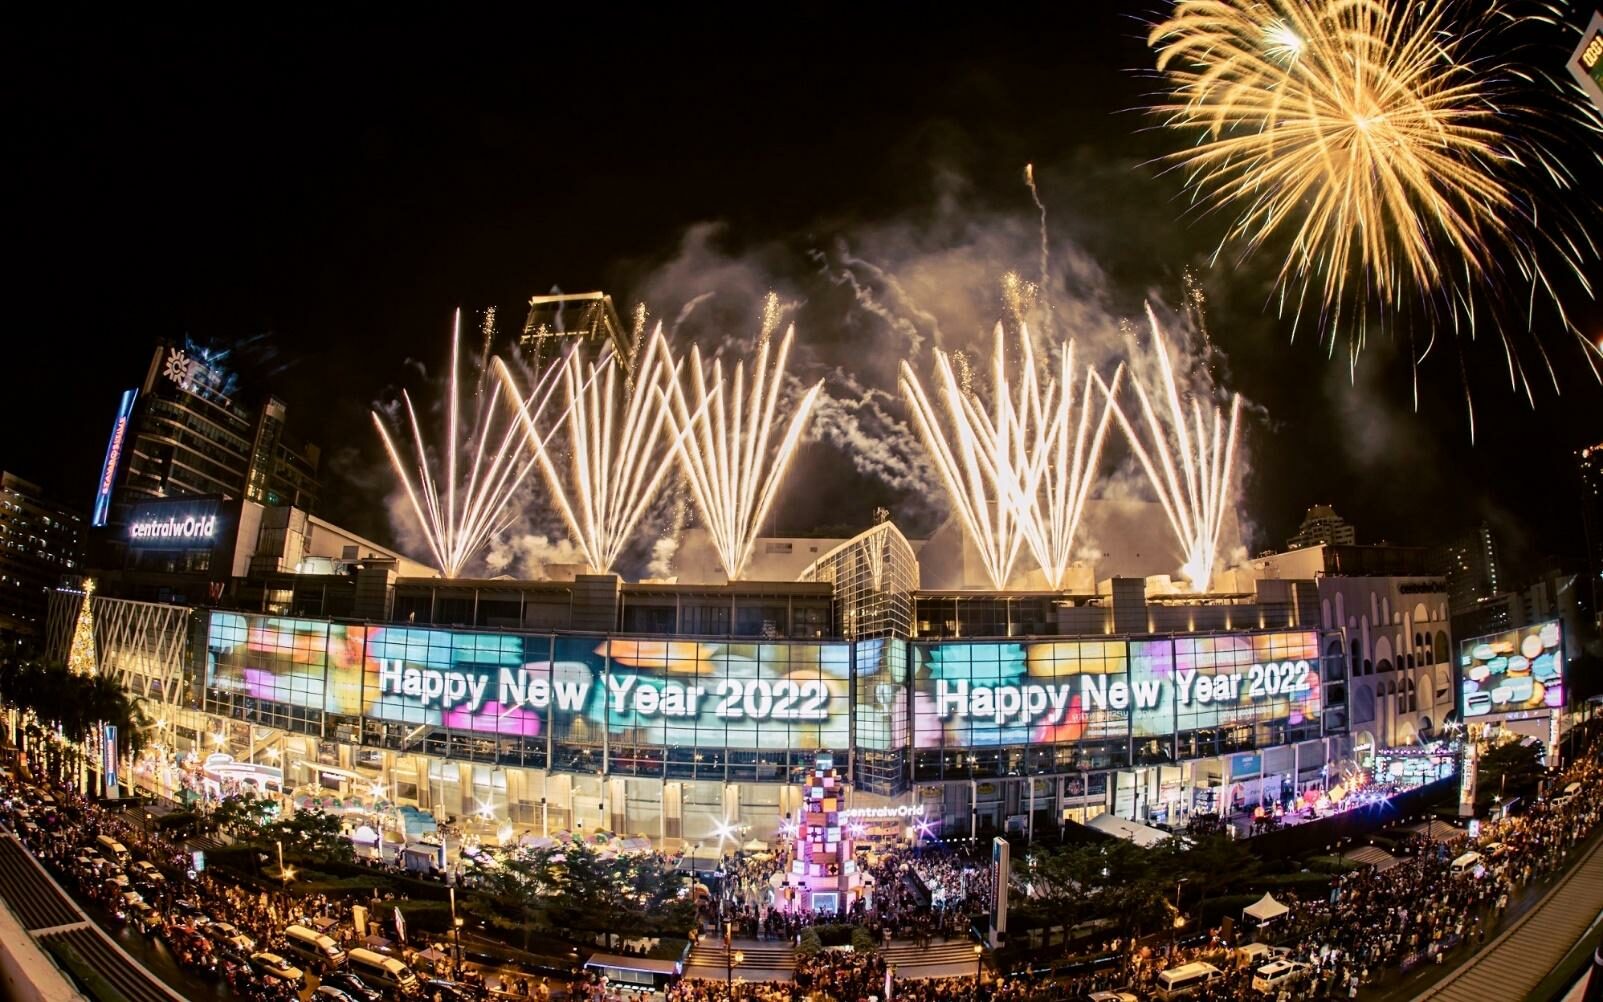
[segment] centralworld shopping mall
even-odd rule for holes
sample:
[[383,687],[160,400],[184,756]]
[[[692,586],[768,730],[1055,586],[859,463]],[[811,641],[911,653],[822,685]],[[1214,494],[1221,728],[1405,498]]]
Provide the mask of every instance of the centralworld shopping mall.
[[[911,541],[888,519],[850,538],[761,537],[742,581],[725,581],[695,528],[683,539],[672,580],[639,582],[548,564],[539,579],[455,579],[312,515],[316,451],[285,438],[281,403],[254,411],[169,372],[159,348],[141,391],[126,394],[101,483],[109,502],[88,605],[96,665],[136,694],[154,725],[145,753],[114,770],[122,787],[178,799],[249,786],[351,812],[353,823],[393,829],[430,815],[488,838],[599,829],[676,846],[772,839],[803,796],[799,783],[822,751],[832,755],[867,838],[959,838],[1112,817],[1176,826],[1195,813],[1248,811],[1370,784],[1435,778],[1453,765],[1428,751],[1462,716],[1459,695],[1474,682],[1477,718],[1551,742],[1564,701],[1560,635],[1451,638],[1445,584],[1418,548],[1318,544],[1237,564],[1197,595],[1172,584],[1168,528],[1156,503],[1089,501],[1083,525],[1100,552],[1070,569],[1061,587],[986,588],[972,546],[956,522]],[[66,661],[91,588],[71,578],[52,594],[45,632],[47,655]],[[1503,654],[1534,642],[1542,651],[1530,659]]]
[[[141,544],[122,571],[104,574],[89,602],[98,664],[142,699],[157,729],[148,749],[118,771],[124,786],[177,799],[242,784],[348,810],[363,824],[398,823],[408,807],[498,835],[605,830],[681,846],[772,838],[800,803],[799,781],[820,752],[830,752],[849,782],[852,809],[870,837],[962,838],[1006,829],[1025,834],[1103,815],[1175,825],[1197,812],[1250,810],[1352,782],[1390,745],[1416,747],[1452,714],[1453,669],[1426,604],[1400,594],[1397,622],[1354,630],[1329,625],[1344,603],[1317,579],[1262,575],[1246,589],[1206,596],[1159,594],[1150,579],[1113,577],[1086,593],[922,589],[919,554],[890,521],[848,540],[764,540],[769,567],[806,562],[787,582],[635,583],[580,573],[561,581],[457,580],[403,575],[402,558],[289,507],[252,512],[248,501],[156,502],[145,518],[213,519],[213,541],[166,537],[160,547],[213,547],[205,558],[152,559]],[[175,600],[186,566],[235,564],[260,591],[236,590],[233,609]],[[48,634],[63,659],[86,600],[82,586],[54,593]],[[1393,679],[1417,680],[1412,703],[1383,689]],[[301,542],[292,565],[271,550],[286,538]],[[1373,679],[1364,672],[1377,644],[1387,656]],[[1413,578],[1362,579],[1398,592]],[[1407,639],[1419,639],[1418,658],[1394,653]]]

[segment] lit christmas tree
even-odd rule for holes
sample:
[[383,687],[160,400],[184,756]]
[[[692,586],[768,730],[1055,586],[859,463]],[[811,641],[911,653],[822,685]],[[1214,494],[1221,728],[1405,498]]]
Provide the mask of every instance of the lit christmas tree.
[[795,886],[799,892],[791,906],[822,914],[845,913],[863,892],[862,875],[857,866],[853,848],[853,831],[846,812],[844,783],[829,754],[819,754],[813,769],[808,772],[804,787],[804,802],[796,822],[795,855],[791,862],[786,887]]
[[98,672],[98,665],[93,630],[92,598],[94,591],[94,580],[86,578],[83,584],[83,600],[76,620],[67,663],[69,671],[76,674],[93,675]]

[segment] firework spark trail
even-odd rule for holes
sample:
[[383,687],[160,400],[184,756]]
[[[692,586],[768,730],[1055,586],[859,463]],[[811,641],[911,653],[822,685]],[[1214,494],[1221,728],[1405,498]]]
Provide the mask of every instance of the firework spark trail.
[[773,334],[778,327],[783,315],[783,306],[776,292],[770,290],[764,297],[762,315],[757,343],[759,350],[767,346]]
[[1198,399],[1192,396],[1189,415],[1181,400],[1173,367],[1160,326],[1149,305],[1147,310],[1162,381],[1161,392],[1167,411],[1156,408],[1140,379],[1132,379],[1147,434],[1146,440],[1117,403],[1112,403],[1113,411],[1168,518],[1185,558],[1181,569],[1193,592],[1208,591],[1217,559],[1220,532],[1230,496],[1240,409],[1240,395],[1233,395],[1227,427],[1219,407],[1213,407],[1210,424]]
[[[1199,142],[1172,157],[1201,203],[1236,213],[1225,239],[1251,253],[1279,232],[1289,234],[1290,249],[1276,280],[1281,309],[1316,310],[1322,335],[1346,330],[1350,356],[1362,352],[1371,316],[1385,329],[1388,318],[1419,308],[1474,335],[1478,301],[1496,303],[1502,286],[1529,287],[1528,330],[1539,289],[1567,332],[1580,336],[1552,289],[1545,265],[1562,265],[1592,294],[1585,268],[1599,260],[1598,248],[1579,219],[1578,178],[1548,147],[1563,148],[1579,133],[1603,134],[1603,121],[1574,89],[1551,78],[1501,33],[1523,20],[1506,0],[1475,5],[1451,0],[1390,5],[1384,0],[1182,0],[1148,38],[1174,91],[1157,109],[1173,127],[1201,131]],[[1509,334],[1498,324],[1513,386],[1529,386]],[[1582,337],[1587,363],[1597,378],[1599,353]],[[1526,4],[1540,20],[1555,21],[1543,4]],[[1532,339],[1552,375],[1543,341]]]
[[[380,413],[372,412],[373,421],[428,544],[446,577],[457,578],[492,535],[504,529],[515,517],[501,517],[511,500],[534,467],[533,458],[517,463],[520,451],[514,447],[520,424],[513,422],[503,431],[487,465],[485,460],[502,391],[499,382],[477,409],[475,423],[465,443],[460,436],[459,377],[460,309],[453,320],[450,379],[443,449],[447,455],[443,495],[431,468],[423,434],[409,394],[401,392],[415,449],[416,482]],[[556,386],[553,369],[537,381],[527,398],[513,390],[508,395],[508,404],[525,417],[538,417],[549,403]],[[461,447],[472,447],[472,461],[465,483],[458,483],[457,454]],[[462,498],[462,511],[458,513],[458,493]]]
[[[735,364],[732,381],[725,381],[721,359],[714,358],[709,372],[697,347],[692,348],[688,375],[692,393],[686,394],[677,366],[670,382],[668,414],[676,432],[678,458],[728,580],[740,579],[823,386],[822,379],[806,390],[796,405],[787,430],[776,446],[772,442],[788,357],[794,337],[794,326],[788,328],[770,365],[771,340],[761,335],[747,394],[744,362]],[[766,332],[771,311],[764,309],[763,327]],[[769,306],[777,306],[777,297],[770,297]]]
[[[559,372],[567,408],[549,432],[542,434],[534,415],[523,409],[518,413],[526,442],[548,485],[553,502],[593,572],[611,571],[644,514],[650,508],[666,475],[674,468],[669,458],[678,443],[668,431],[667,412],[662,385],[671,363],[659,326],[634,374],[623,374],[617,357],[609,348],[598,362],[585,363],[576,349],[551,367]],[[561,473],[548,441],[563,429],[567,434],[567,478]],[[509,395],[517,395],[516,381],[503,363],[496,370]]]
[[1039,287],[1044,290],[1049,287],[1049,247],[1047,210],[1038,192],[1033,173],[1033,164],[1026,163],[1024,171],[1024,178],[1034,203],[1040,214],[1040,266]]
[[[946,422],[925,391],[910,363],[902,362],[900,382],[926,446],[958,514],[980,555],[994,588],[1006,588],[1021,550],[1027,545],[1051,588],[1060,588],[1072,557],[1074,536],[1094,478],[1122,368],[1117,369],[1110,388],[1088,367],[1083,394],[1076,409],[1073,346],[1066,342],[1057,348],[1057,373],[1043,382],[1039,377],[1028,328],[1019,327],[1020,364],[1016,384],[1010,376],[1003,328],[999,323],[995,331],[990,409],[961,383],[950,353],[936,351],[936,390],[945,408]],[[1101,388],[1105,401],[1100,419],[1092,426],[1093,390]]]

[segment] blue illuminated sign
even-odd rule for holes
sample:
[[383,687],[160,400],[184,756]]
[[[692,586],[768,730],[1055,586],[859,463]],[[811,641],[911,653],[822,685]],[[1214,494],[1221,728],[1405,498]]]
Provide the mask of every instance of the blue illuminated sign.
[[106,452],[93,508],[91,525],[101,528],[107,524],[112,489],[122,453],[127,432],[138,390],[130,389],[123,393]]

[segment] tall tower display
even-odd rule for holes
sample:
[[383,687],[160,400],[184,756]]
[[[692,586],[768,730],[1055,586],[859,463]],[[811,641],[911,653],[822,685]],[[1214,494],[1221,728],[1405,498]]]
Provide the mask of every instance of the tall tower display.
[[803,804],[798,815],[794,856],[790,864],[788,883],[798,889],[793,906],[817,913],[832,914],[846,912],[861,892],[863,877],[856,863],[850,829],[846,818],[844,783],[829,754],[819,754],[805,781]]

